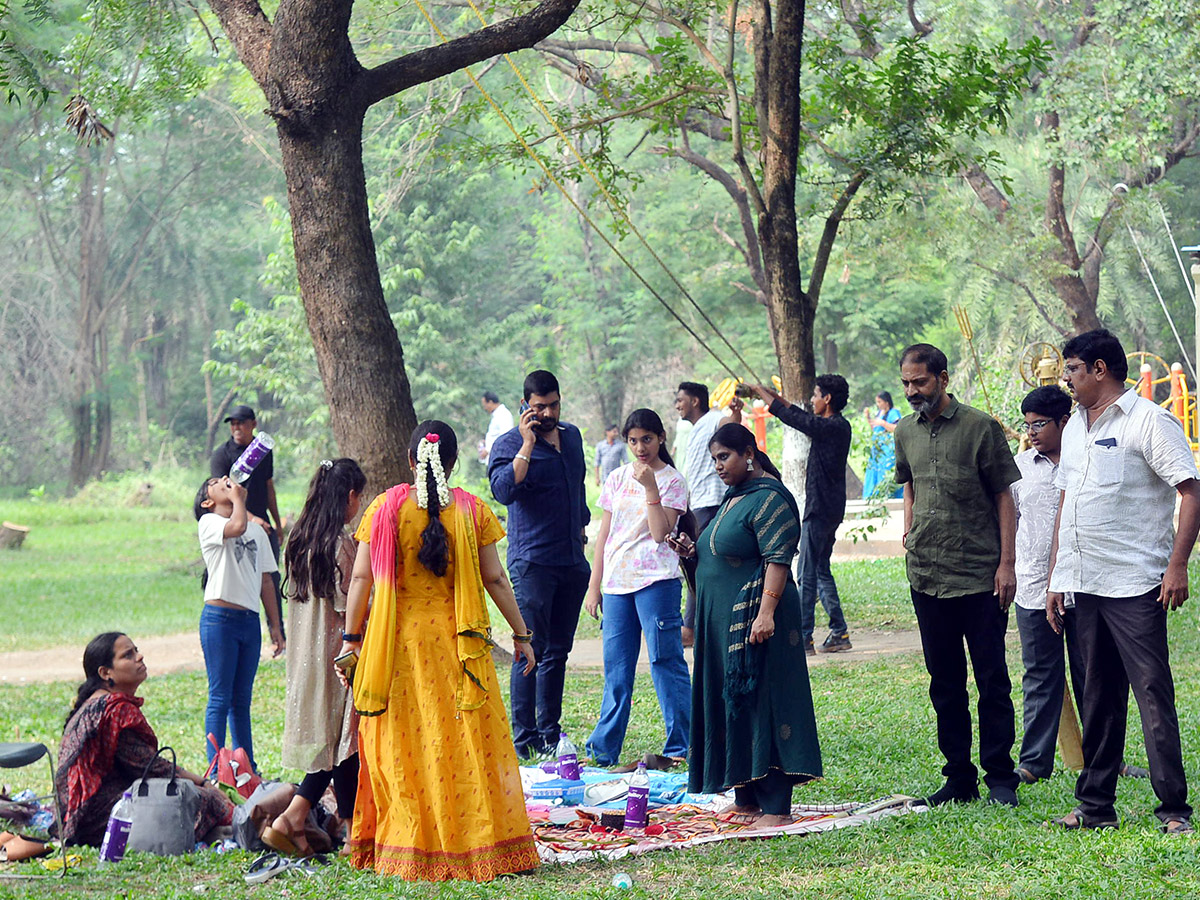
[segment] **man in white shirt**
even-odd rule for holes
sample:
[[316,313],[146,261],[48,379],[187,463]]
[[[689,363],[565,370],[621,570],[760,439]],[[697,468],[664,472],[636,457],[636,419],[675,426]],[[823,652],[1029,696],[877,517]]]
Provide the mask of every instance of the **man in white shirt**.
[[[1079,405],[1064,430],[1060,467],[1055,480],[1061,494],[1057,540],[1046,603],[1048,621],[1061,633],[1065,592],[1074,593],[1077,638],[1088,676],[1080,706],[1084,765],[1076,786],[1077,809],[1054,821],[1066,829],[1118,827],[1114,791],[1124,750],[1128,690],[1132,688],[1142,720],[1152,785],[1160,802],[1155,811],[1166,834],[1192,833],[1167,637],[1167,611],[1181,607],[1188,597],[1187,561],[1200,529],[1200,477],[1182,426],[1172,415],[1124,386],[1128,365],[1120,342],[1107,330],[1099,329],[1072,338],[1064,347],[1065,382]],[[1172,535],[1175,493],[1181,497],[1178,532]]]
[[490,391],[485,391],[482,395],[481,404],[483,409],[490,414],[490,422],[484,439],[481,460],[485,461],[489,458],[492,447],[497,438],[514,428],[514,420],[511,412],[505,405],[500,402],[498,395]]
[[[692,427],[688,435],[683,470],[689,493],[689,507],[696,518],[698,530],[703,530],[716,513],[724,496],[726,487],[717,474],[709,450],[709,444],[723,417],[720,410],[709,408],[709,392],[705,385],[692,382],[681,382],[677,390],[675,408],[681,419],[690,423]],[[684,646],[691,646],[694,640],[695,609],[696,601],[693,589],[688,588],[682,633]]]

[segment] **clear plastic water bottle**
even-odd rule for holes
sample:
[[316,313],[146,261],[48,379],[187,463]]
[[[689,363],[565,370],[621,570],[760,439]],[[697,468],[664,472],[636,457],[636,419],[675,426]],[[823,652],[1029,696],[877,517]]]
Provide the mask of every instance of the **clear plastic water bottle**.
[[261,461],[275,446],[275,440],[266,432],[259,432],[231,467],[230,478],[236,483],[240,484],[246,481]]
[[127,790],[114,806],[107,824],[99,854],[99,860],[103,863],[115,863],[123,858],[131,828],[133,815],[131,791]]
[[558,774],[560,778],[573,781],[580,781],[580,767],[578,761],[578,752],[576,747],[571,741],[566,733],[562,731],[556,750]]
[[648,823],[648,812],[649,780],[644,762],[639,762],[637,770],[631,775],[628,788],[625,818],[625,828],[644,829]]

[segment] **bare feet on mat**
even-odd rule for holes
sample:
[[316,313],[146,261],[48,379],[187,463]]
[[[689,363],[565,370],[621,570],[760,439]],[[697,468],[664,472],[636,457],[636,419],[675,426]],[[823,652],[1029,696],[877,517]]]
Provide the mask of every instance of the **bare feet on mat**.
[[763,814],[756,820],[755,825],[760,828],[774,828],[781,827],[792,824],[795,820],[791,815],[769,815]]

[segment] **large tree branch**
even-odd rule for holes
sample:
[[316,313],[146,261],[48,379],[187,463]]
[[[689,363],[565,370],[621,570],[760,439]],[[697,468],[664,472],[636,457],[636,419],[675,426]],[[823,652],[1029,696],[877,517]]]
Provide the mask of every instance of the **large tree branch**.
[[933,29],[931,21],[922,21],[916,13],[915,6],[915,0],[907,0],[907,14],[915,33],[921,36],[926,36],[932,33]]
[[692,150],[684,136],[683,147],[660,152],[667,152],[683,160],[714,180],[725,189],[737,208],[745,242],[744,248],[740,247],[754,282],[765,295],[767,288],[760,246],[754,214],[745,189],[732,174],[707,157]]
[[863,4],[857,0],[840,0],[840,6],[845,23],[851,28],[858,40],[861,53],[868,59],[874,59],[883,49],[877,40],[871,25],[871,20]]
[[973,164],[962,171],[962,175],[977,196],[988,210],[992,212],[998,222],[1003,222],[1005,214],[1011,207],[1010,201],[995,184],[987,173],[977,164]]
[[544,0],[530,12],[481,29],[443,44],[411,53],[366,71],[358,80],[357,95],[364,108],[413,86],[451,73],[494,56],[528,47],[546,38],[564,24],[581,0]]
[[593,38],[589,37],[571,40],[545,39],[534,45],[534,49],[546,51],[560,50],[572,53],[585,50],[592,50],[635,55],[656,63],[655,68],[659,68],[657,64],[658,57],[642,45],[630,42],[612,41]]
[[1071,333],[1068,329],[1061,326],[1051,318],[1044,306],[1026,283],[1002,271],[989,266],[972,259],[970,263],[998,278],[1019,288],[1026,294],[1042,318],[1063,337],[1069,337]]
[[855,172],[843,190],[826,219],[821,238],[814,261],[814,267],[810,277],[807,293],[810,298],[819,297],[828,264],[840,225],[851,202],[868,177],[867,171],[860,170]]
[[[1200,118],[1194,118],[1189,122],[1182,116],[1182,127],[1177,130],[1178,139],[1163,156],[1163,164],[1151,167],[1124,184],[1130,191],[1150,186],[1164,178],[1169,170],[1191,154],[1200,139]],[[1114,227],[1114,216],[1124,203],[1125,193],[1114,193],[1100,217],[1089,239],[1084,254],[1085,263],[1092,255],[1101,256]]]
[[229,37],[239,58],[259,86],[265,90],[269,82],[269,64],[272,34],[271,23],[256,0],[209,0],[209,5]]

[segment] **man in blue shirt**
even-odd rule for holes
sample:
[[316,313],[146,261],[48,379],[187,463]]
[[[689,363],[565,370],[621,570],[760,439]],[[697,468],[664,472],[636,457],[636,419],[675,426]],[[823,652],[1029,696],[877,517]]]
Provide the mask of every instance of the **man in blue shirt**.
[[559,737],[566,662],[571,649],[590,572],[584,553],[584,528],[590,520],[584,485],[587,472],[582,437],[577,427],[559,420],[561,404],[558,382],[552,373],[539,369],[526,376],[522,393],[529,408],[521,414],[518,426],[495,440],[487,467],[493,497],[508,508],[508,567],[521,613],[533,633],[531,644],[538,662],[535,670],[529,677],[522,674],[523,666],[514,661],[509,684],[515,747],[520,756],[538,755],[554,749]]

